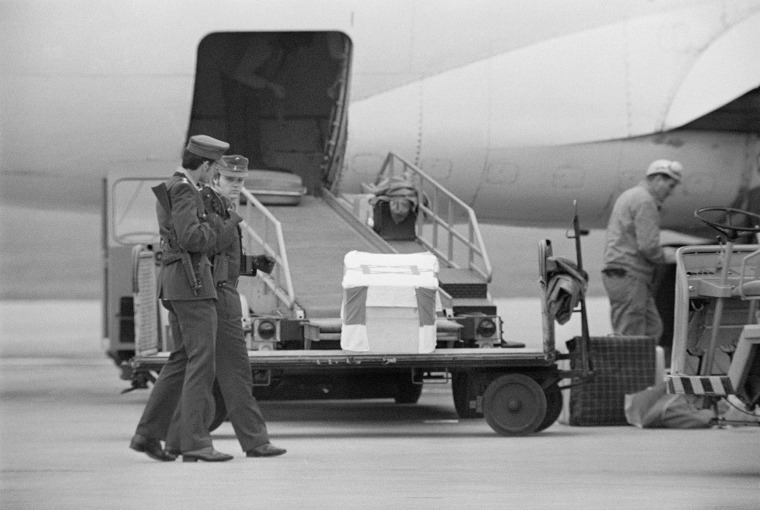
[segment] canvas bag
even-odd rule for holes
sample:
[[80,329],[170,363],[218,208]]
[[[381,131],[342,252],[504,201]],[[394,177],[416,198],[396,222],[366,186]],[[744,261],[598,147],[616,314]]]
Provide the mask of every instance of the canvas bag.
[[642,391],[625,395],[625,413],[627,422],[640,428],[668,428],[683,429],[706,428],[710,427],[714,413],[712,409],[698,409],[695,404],[695,396],[675,394],[668,394],[666,382],[661,382]]

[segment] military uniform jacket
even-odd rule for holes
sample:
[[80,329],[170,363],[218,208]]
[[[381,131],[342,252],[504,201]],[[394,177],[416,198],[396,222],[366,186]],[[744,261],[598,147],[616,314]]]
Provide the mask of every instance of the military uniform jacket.
[[[171,212],[167,211],[161,204],[157,204],[157,214],[161,239],[163,260],[159,275],[159,298],[170,300],[186,300],[217,299],[208,253],[214,253],[218,245],[230,243],[238,234],[236,218],[224,219],[216,215],[207,215],[201,195],[183,173],[177,172],[165,183],[171,204]],[[181,257],[183,252],[188,252],[194,275],[188,275],[187,268]],[[190,283],[194,277],[200,284],[200,288],[194,289]]]
[[[240,227],[237,224],[233,234],[218,237],[214,252],[211,257],[213,268],[213,278],[215,283],[225,282],[235,286],[239,277],[242,252],[242,244]],[[212,188],[209,188],[226,212],[225,215],[228,216],[236,223],[243,219],[231,208],[232,204],[229,198],[221,194]],[[206,203],[206,211],[208,215],[212,212]]]

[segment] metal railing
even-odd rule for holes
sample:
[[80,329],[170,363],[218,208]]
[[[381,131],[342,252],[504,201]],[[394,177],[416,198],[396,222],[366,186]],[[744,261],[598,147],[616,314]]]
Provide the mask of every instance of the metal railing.
[[261,272],[257,275],[287,308],[292,311],[297,312],[298,306],[296,302],[281,223],[276,218],[249,190],[243,189],[241,193],[247,200],[242,214],[244,221],[240,223],[244,233],[243,238],[245,250],[248,254],[257,254],[263,252],[273,257],[277,263],[271,276]]
[[417,167],[392,151],[386,158],[375,183],[378,184],[385,179],[407,174],[419,193],[419,208],[417,226],[417,238],[427,249],[448,262],[450,266],[456,269],[462,269],[462,258],[466,259],[466,267],[483,277],[488,283],[492,279],[492,269],[474,211],[470,207]]

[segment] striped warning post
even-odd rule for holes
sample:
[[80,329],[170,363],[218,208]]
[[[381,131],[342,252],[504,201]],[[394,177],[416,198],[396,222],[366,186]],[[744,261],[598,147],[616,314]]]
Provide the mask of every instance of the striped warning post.
[[673,394],[701,395],[716,396],[723,396],[735,393],[730,380],[728,376],[667,376],[668,393]]

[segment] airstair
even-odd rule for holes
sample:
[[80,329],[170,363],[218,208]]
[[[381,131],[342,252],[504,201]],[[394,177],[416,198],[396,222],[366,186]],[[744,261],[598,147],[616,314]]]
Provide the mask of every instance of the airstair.
[[342,298],[341,285],[344,255],[353,250],[381,253],[410,253],[428,251],[436,255],[440,261],[439,284],[444,293],[445,307],[452,315],[471,313],[497,314],[486,287],[491,279],[492,270],[476,217],[472,209],[417,167],[398,155],[391,153],[386,159],[373,184],[402,175],[409,179],[418,192],[420,199],[412,239],[385,238],[370,227],[367,220],[371,217],[370,194],[336,194],[324,188],[319,196],[304,196],[299,205],[264,205],[248,190],[244,190],[246,205],[244,211],[244,248],[247,253],[267,253],[276,258],[278,264],[272,276],[261,279],[245,279],[241,287],[255,313],[276,313],[293,318],[323,319],[339,317]]

